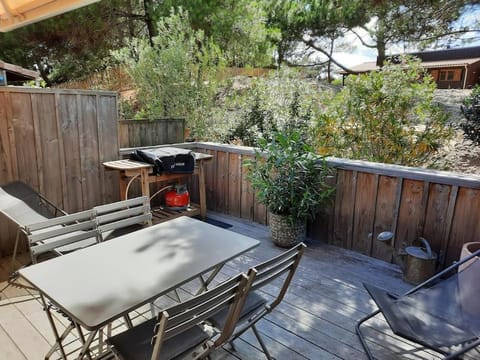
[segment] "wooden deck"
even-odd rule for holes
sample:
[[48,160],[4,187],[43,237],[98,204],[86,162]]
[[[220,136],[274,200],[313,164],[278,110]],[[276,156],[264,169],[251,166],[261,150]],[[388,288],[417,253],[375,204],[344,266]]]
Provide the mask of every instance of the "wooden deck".
[[[363,282],[370,282],[397,293],[405,292],[410,286],[402,281],[399,269],[391,264],[318,242],[307,242],[308,247],[287,296],[279,307],[257,325],[275,359],[367,359],[353,328],[358,319],[376,308],[362,285]],[[0,294],[0,359],[42,359],[53,342],[53,335],[40,303],[21,290],[9,287]],[[220,281],[257,263],[265,260],[283,251],[271,244],[267,227],[219,215],[212,215],[212,218],[234,225],[229,229],[261,240],[261,246],[227,264],[219,275]],[[372,321],[367,329],[374,354],[379,359],[440,359],[433,351],[424,351],[413,344],[392,335],[383,318],[379,317]],[[264,359],[252,332],[248,331],[235,343],[237,351],[233,351],[227,346],[213,355],[212,359]],[[9,259],[3,259],[0,263],[0,281],[4,280],[10,269]],[[188,283],[180,292],[181,297],[190,295],[197,285]],[[264,295],[268,297],[278,289],[274,283],[263,289]],[[173,301],[164,297],[159,302],[159,307]],[[66,325],[66,320],[59,315],[56,321]],[[73,350],[78,342],[73,337],[71,346]],[[136,321],[142,321],[143,316],[139,316]],[[5,283],[0,282],[0,290]]]

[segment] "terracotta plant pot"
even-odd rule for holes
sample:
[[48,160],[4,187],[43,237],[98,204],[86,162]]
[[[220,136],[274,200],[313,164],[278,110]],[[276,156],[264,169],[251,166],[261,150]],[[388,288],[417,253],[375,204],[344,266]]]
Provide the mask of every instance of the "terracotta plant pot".
[[[480,242],[470,242],[464,244],[461,251],[460,260],[480,249]],[[474,259],[472,259],[459,267],[459,270],[462,270],[474,261]]]
[[286,216],[269,213],[269,224],[271,233],[272,241],[277,245],[281,247],[291,247],[305,240],[306,234],[306,221],[299,222],[293,226],[292,225]]

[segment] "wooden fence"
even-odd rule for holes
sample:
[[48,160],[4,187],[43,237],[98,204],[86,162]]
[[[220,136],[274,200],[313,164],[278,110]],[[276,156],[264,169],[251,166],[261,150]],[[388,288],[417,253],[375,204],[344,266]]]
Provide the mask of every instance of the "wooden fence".
[[[331,207],[323,209],[315,221],[309,224],[309,233],[311,237],[318,239],[374,257],[388,261],[394,261],[395,256],[403,246],[413,244],[418,245],[415,241],[421,236],[429,240],[434,250],[439,253],[442,264],[448,264],[458,258],[462,245],[467,242],[480,240],[480,177],[462,175],[438,171],[332,158],[327,162],[336,169],[336,195]],[[207,165],[206,174],[208,208],[220,212],[265,224],[267,220],[265,207],[256,201],[254,192],[246,179],[246,173],[242,164],[243,160],[253,156],[253,150],[247,147],[229,146],[210,143],[195,143],[188,146],[198,151],[214,155],[214,160]],[[393,242],[387,244],[376,240],[378,233],[389,230],[395,233]]]
[[185,119],[176,119],[141,120],[121,120],[118,127],[120,148],[138,147],[145,146],[179,143],[184,142],[185,123]]
[[[117,93],[100,91],[84,91],[53,89],[40,89],[16,87],[2,87],[0,91],[0,185],[15,180],[21,180],[39,191],[61,208],[69,212],[79,211],[101,203],[111,202],[118,199],[118,178],[111,172],[105,172],[101,164],[105,161],[117,159],[119,150],[117,130]],[[12,226],[1,219],[0,246],[0,255],[12,253]]]

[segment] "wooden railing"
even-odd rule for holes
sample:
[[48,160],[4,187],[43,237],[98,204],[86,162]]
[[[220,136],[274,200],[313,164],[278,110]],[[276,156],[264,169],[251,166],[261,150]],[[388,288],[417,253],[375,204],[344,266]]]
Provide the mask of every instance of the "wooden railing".
[[[331,207],[325,208],[309,226],[309,233],[311,237],[363,253],[370,256],[392,262],[402,248],[407,245],[417,245],[416,240],[421,236],[429,240],[433,248],[439,255],[442,264],[448,264],[457,259],[464,243],[472,241],[480,241],[480,177],[463,175],[440,171],[341,159],[329,158],[327,163],[336,169],[336,195]],[[213,210],[265,224],[267,220],[265,207],[256,201],[254,192],[247,180],[243,160],[254,155],[253,148],[207,143],[195,143],[184,145],[193,149],[214,155],[214,159],[208,166],[206,173],[208,208]],[[383,231],[392,231],[395,235],[392,242],[386,243],[376,240],[378,234]]]

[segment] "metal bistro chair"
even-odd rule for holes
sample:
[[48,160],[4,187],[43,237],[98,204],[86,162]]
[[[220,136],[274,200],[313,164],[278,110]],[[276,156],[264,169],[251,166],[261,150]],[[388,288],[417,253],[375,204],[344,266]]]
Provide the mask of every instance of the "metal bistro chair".
[[40,256],[50,253],[57,255],[61,255],[73,251],[98,243],[100,239],[96,226],[95,212],[94,209],[63,216],[24,226],[21,229],[25,234],[27,238],[31,256],[32,263],[37,263]]
[[97,226],[102,239],[102,241],[111,239],[118,236],[137,230],[144,226],[148,226],[152,225],[152,216],[149,199],[145,196],[139,197],[94,207],[97,215]]
[[[272,359],[270,354],[255,325],[260,320],[280,304],[286,293],[306,247],[305,243],[300,243],[291,249],[267,261],[249,269],[247,274],[248,280],[246,288],[246,295],[243,299],[242,309],[238,321],[229,341],[234,350],[233,341],[247,330],[251,328],[260,344],[267,358]],[[283,284],[279,287],[279,291],[272,301],[267,301],[257,290],[273,281],[284,275]],[[222,328],[227,321],[229,314],[225,311],[221,311],[211,317],[208,321],[213,324],[216,328]]]
[[[154,318],[110,338],[106,341],[111,345],[116,358],[126,360],[156,360],[160,359],[165,360],[186,356],[192,359],[207,357],[209,353],[225,343],[229,338],[233,330],[240,311],[239,307],[247,280],[244,274],[239,275],[226,281],[215,287],[182,303],[160,312],[157,318]],[[223,308],[227,313],[227,319],[220,334],[212,335],[202,327],[202,322]]]

